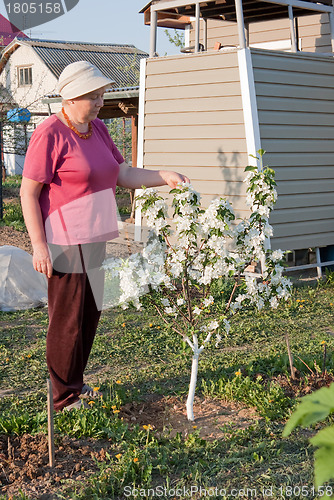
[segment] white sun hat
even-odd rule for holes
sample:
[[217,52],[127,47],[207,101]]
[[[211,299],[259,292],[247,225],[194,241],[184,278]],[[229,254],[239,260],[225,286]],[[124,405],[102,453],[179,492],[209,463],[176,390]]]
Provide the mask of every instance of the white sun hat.
[[105,86],[115,83],[112,79],[105,77],[97,67],[87,61],[77,61],[66,66],[60,75],[58,82],[58,93],[65,99],[72,99],[81,96]]

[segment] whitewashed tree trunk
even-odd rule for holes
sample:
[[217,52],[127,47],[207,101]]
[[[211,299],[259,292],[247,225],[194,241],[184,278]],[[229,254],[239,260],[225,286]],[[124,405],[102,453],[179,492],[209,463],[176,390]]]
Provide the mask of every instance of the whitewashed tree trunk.
[[202,349],[198,349],[198,340],[196,334],[193,337],[193,346],[192,344],[193,354],[192,362],[191,377],[189,387],[188,395],[186,405],[187,413],[187,417],[189,421],[194,421],[194,417],[193,406],[196,387],[197,380],[198,366],[199,355]]

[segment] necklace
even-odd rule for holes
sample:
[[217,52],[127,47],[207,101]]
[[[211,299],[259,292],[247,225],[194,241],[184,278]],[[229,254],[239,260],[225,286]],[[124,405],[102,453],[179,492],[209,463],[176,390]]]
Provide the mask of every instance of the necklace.
[[67,123],[67,124],[72,131],[82,139],[88,139],[92,134],[92,125],[90,121],[88,124],[88,132],[86,133],[82,133],[77,130],[71,122],[63,107],[62,108],[62,113]]

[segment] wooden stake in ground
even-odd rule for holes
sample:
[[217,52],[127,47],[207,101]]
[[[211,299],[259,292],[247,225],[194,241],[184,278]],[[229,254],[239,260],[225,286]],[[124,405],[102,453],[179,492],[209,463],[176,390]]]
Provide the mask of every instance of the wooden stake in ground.
[[48,421],[48,437],[49,459],[49,465],[52,469],[55,464],[55,459],[54,436],[54,428],[53,405],[53,398],[51,381],[48,378],[47,383],[47,399]]

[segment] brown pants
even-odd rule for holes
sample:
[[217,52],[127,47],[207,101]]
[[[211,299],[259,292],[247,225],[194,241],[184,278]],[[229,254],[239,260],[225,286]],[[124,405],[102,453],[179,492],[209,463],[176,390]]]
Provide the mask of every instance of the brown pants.
[[54,408],[57,412],[77,400],[81,392],[83,384],[83,375],[92,346],[101,312],[101,301],[103,290],[104,273],[99,268],[105,256],[105,243],[90,244],[65,247],[50,245],[51,253],[53,257],[53,275],[48,281],[48,295],[49,325],[47,337],[47,362],[53,389]]

